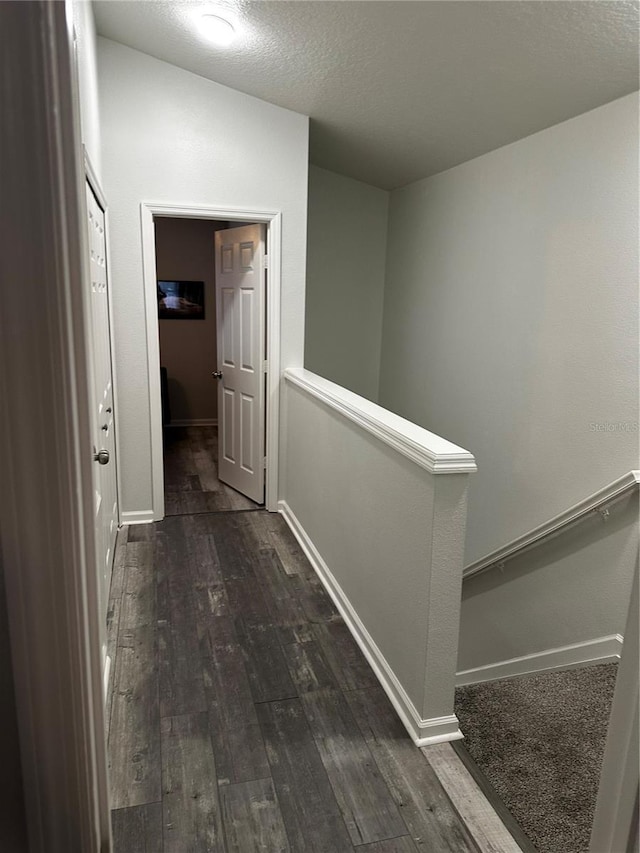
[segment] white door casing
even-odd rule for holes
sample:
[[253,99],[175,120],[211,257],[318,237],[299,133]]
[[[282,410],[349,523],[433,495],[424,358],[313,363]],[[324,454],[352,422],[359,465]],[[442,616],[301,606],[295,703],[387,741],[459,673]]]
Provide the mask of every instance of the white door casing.
[[3,45],[3,96],[0,100],[0,135],[5,156],[0,158],[2,198],[17,238],[3,241],[1,280],[20,283],[20,287],[3,287],[3,305],[0,315],[0,451],[3,460],[0,521],[12,663],[29,850],[33,853],[55,853],[74,850],[92,853],[110,851],[110,822],[100,648],[100,631],[93,517],[93,487],[89,331],[91,314],[87,220],[78,115],[75,100],[70,4],[36,1],[24,4],[0,3],[0,30],[7,36]]
[[[106,626],[107,609],[118,517],[114,428],[114,412],[106,250],[105,214],[87,181],[86,191],[88,226],[88,241],[90,253],[90,282],[92,362],[92,418],[94,453],[107,452],[109,461],[105,464],[94,461],[93,471],[94,493],[94,520],[96,532],[96,545],[100,615]],[[104,661],[106,658],[106,629],[102,641]]]
[[219,434],[218,473],[220,479],[258,503],[264,503],[265,413],[265,228],[261,223],[218,231],[215,235],[215,258],[218,372],[222,374],[218,381],[218,428]]
[[280,442],[281,318],[282,213],[275,209],[202,206],[173,203],[141,202],[140,207],[143,273],[145,297],[146,343],[149,390],[149,430],[151,455],[152,497],[151,507],[138,511],[120,510],[120,521],[125,524],[143,521],[158,521],[164,517],[163,446],[161,403],[155,236],[154,217],[196,218],[232,222],[258,222],[267,225],[266,250],[269,260],[269,277],[268,298],[266,306],[267,347],[266,396],[266,481],[265,486],[266,510],[278,512]]

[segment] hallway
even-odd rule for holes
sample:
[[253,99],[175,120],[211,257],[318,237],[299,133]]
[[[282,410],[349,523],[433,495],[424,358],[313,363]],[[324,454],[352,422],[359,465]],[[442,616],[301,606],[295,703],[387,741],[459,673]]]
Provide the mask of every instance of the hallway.
[[[514,851],[519,850],[472,784],[448,743],[417,750],[303,553],[280,515],[220,506],[216,511],[184,512],[185,502],[173,506],[184,511],[155,524],[121,529],[110,597],[109,653],[114,661],[107,709],[115,853],[183,853],[273,851],[297,853],[384,853]],[[228,502],[234,499],[207,477],[204,452],[199,440],[187,431],[175,443],[183,445],[167,465],[167,480],[181,499]],[[209,484],[209,490],[193,488],[199,483]]]

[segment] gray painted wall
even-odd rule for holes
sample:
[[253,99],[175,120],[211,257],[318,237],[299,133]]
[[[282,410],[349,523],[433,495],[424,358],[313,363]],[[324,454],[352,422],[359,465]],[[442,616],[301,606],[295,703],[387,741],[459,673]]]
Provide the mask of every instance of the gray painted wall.
[[[636,96],[629,96],[431,178],[391,193],[379,403],[464,447],[475,455],[480,470],[471,478],[466,562],[475,560],[573,505],[638,465],[638,106]],[[607,634],[622,633],[638,539],[636,514],[629,509],[603,529],[562,539],[552,550],[534,552],[502,577],[496,570],[465,584],[462,620],[461,669]],[[576,553],[565,553],[570,541]]]
[[217,419],[217,386],[211,375],[216,368],[217,357],[216,342],[215,263],[214,234],[226,224],[203,220],[158,217],[155,222],[156,244],[156,269],[158,279],[173,280],[197,280],[205,282],[205,316],[203,320],[159,320],[160,354],[161,364],[167,368],[169,396],[172,420]]
[[305,367],[326,378],[376,402],[378,395],[388,207],[389,194],[385,191],[314,166],[309,167],[309,189],[305,334]]
[[301,366],[303,360],[308,162],[308,118],[232,90],[114,42],[98,38],[98,75],[100,95],[104,188],[109,204],[111,279],[113,301],[115,372],[117,379],[121,509],[125,513],[149,511],[152,507],[150,421],[145,310],[139,204],[149,202],[282,211],[281,302],[281,364]]
[[[637,466],[638,440],[638,307],[637,98],[629,96],[429,179],[391,193],[380,391],[381,403],[473,452],[480,469],[471,486],[467,560],[471,561],[510,541]],[[630,429],[598,432],[592,425],[621,422]]]
[[[285,411],[286,449],[283,498],[319,554],[421,718],[436,721],[453,713],[454,679],[467,487],[471,474],[431,474],[387,444],[306,391],[287,382]],[[365,406],[364,411],[377,422],[389,415]],[[407,436],[406,428],[392,421],[390,427]],[[360,412],[362,404],[346,403]],[[426,728],[419,736],[433,734]],[[457,722],[448,732],[457,731]]]
[[[463,582],[458,672],[575,644],[588,644],[592,641],[617,634],[624,635],[632,575],[638,558],[638,494],[626,498],[613,508],[607,522],[597,513],[573,529],[536,547],[507,563],[503,572],[495,568]],[[590,656],[601,653],[587,645],[584,651]]]
[[82,141],[96,173],[100,178],[101,168],[100,123],[97,78],[96,44],[97,38],[94,18],[91,3],[84,0],[66,0],[68,13],[71,17],[76,39],[76,64],[78,76],[78,87]]

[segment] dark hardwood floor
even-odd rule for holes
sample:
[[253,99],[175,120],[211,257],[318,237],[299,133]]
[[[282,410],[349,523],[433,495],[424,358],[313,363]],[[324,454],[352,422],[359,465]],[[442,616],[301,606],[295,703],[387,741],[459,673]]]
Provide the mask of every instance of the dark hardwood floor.
[[205,427],[169,427],[164,429],[164,447],[165,515],[190,514],[215,511],[257,509],[260,505],[219,481],[217,471],[218,449],[217,426]]
[[[114,853],[249,853],[263,851],[302,853],[412,853],[515,852],[492,814],[473,812],[473,782],[456,776],[459,771],[449,744],[440,745],[432,767],[427,750],[416,749],[371,670],[283,519],[253,506],[253,511],[225,506],[172,515],[157,524],[133,526],[120,531],[113,577],[109,626],[110,655],[116,655],[107,705]],[[166,469],[169,483],[213,486],[204,452],[208,441],[187,430]],[[180,496],[190,492],[230,498],[219,488],[174,488]],[[445,765],[444,786],[433,767]],[[464,794],[454,807],[457,789]]]

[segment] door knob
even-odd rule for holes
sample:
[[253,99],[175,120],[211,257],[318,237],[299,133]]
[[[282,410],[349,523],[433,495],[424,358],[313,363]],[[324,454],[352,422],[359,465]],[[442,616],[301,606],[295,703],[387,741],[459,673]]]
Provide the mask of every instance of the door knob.
[[99,464],[104,465],[108,464],[110,457],[109,451],[105,449],[102,449],[96,453],[94,448],[93,460],[98,462]]
[[217,379],[222,379],[223,377],[223,373],[220,371],[214,371],[216,372],[212,372],[212,376]]

